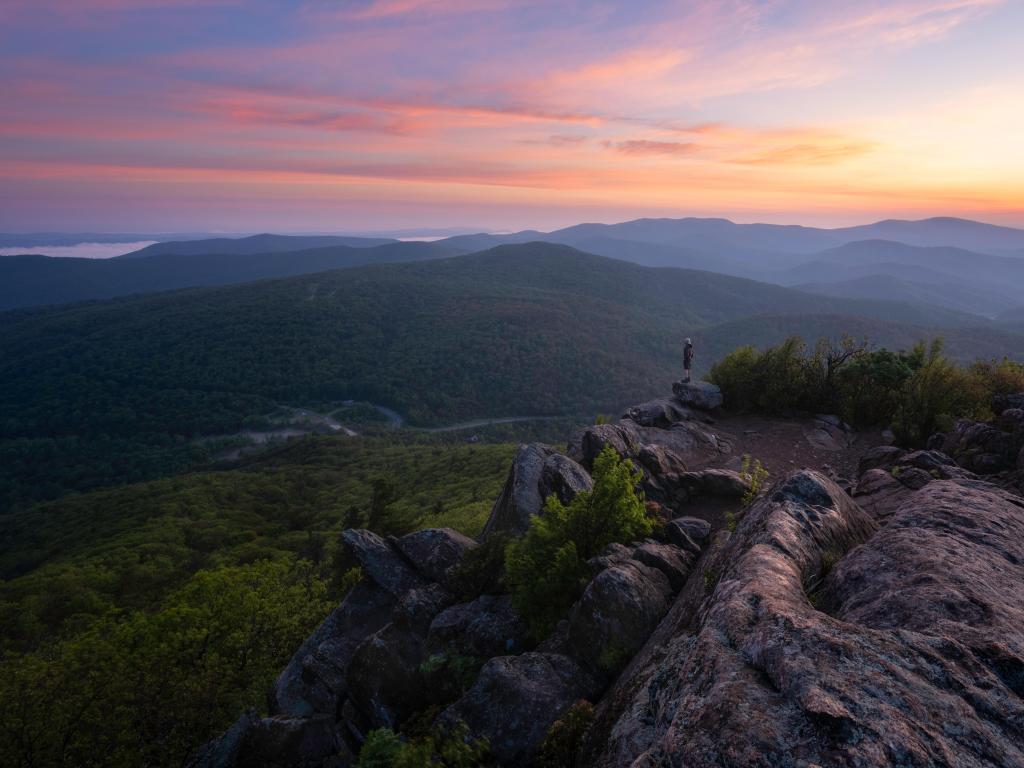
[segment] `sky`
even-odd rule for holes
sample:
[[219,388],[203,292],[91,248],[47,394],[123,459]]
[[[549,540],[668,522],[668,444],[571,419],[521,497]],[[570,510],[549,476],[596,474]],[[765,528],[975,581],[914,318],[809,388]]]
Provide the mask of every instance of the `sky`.
[[587,1],[583,0],[1,0],[0,5],[0,231],[330,231],[373,231],[427,227],[501,231],[653,216],[724,216],[732,219],[837,226],[881,219],[955,215],[1024,227],[1024,0]]

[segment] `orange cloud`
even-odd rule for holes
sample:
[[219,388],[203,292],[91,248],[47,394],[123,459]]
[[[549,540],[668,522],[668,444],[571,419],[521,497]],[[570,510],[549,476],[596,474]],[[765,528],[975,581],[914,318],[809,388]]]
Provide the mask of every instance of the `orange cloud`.
[[672,155],[689,154],[698,148],[697,144],[690,142],[658,141],[647,140],[629,140],[616,142],[605,142],[605,145],[627,155],[645,155],[649,154],[660,155]]

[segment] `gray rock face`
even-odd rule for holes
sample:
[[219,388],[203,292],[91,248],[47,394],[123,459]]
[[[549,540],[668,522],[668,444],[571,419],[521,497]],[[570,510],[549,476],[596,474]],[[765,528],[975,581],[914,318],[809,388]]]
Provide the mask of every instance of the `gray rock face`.
[[428,701],[419,668],[425,657],[425,644],[423,638],[411,631],[389,624],[362,642],[353,654],[347,678],[350,701],[367,720],[371,728],[395,728],[410,715],[423,708]]
[[673,592],[678,592],[685,583],[693,564],[693,555],[677,547],[652,541],[646,541],[636,547],[632,555],[633,559],[642,564],[659,571],[666,577]]
[[673,384],[673,393],[682,405],[704,410],[711,410],[721,407],[723,403],[722,393],[719,387],[706,381],[700,381],[691,383],[677,382]]
[[524,766],[536,752],[550,727],[573,703],[582,698],[594,698],[598,689],[592,677],[565,655],[531,652],[520,655],[493,658],[484,665],[474,686],[458,701],[442,714],[440,722],[464,721],[474,733],[487,734],[492,754],[505,766]]
[[301,646],[278,677],[270,694],[270,714],[294,717],[333,713],[346,693],[345,674],[353,653],[364,638],[376,632],[391,620],[391,615],[396,602],[393,596],[374,583],[363,581],[354,588],[345,599]]
[[750,483],[748,479],[736,471],[724,469],[708,469],[699,471],[680,473],[672,479],[672,483],[685,494],[685,499],[703,495],[736,498],[742,498],[750,489]]
[[464,554],[478,545],[474,540],[449,528],[426,529],[405,535],[395,540],[394,545],[421,575],[446,587],[451,588],[448,577],[449,569],[456,565]]
[[979,474],[991,474],[1014,469],[1018,453],[1024,446],[1024,418],[1019,418],[1016,409],[1009,409],[993,424],[963,420],[957,422],[953,430],[947,434],[934,436],[934,447],[955,459],[957,463],[966,469]]
[[879,522],[884,522],[912,495],[912,491],[899,481],[888,471],[880,469],[869,469],[862,475],[853,493],[853,498],[872,518]]
[[839,451],[849,446],[855,438],[852,428],[835,416],[824,415],[815,417],[813,421],[803,429],[805,439],[815,448],[826,451]]
[[731,444],[705,424],[694,420],[678,421],[667,429],[640,426],[630,418],[612,424],[597,425],[578,430],[570,440],[567,453],[582,466],[592,469],[594,460],[604,448],[610,447],[621,456],[631,459],[645,473],[642,485],[648,500],[659,503],[672,503],[675,491],[671,485],[671,478],[686,471],[688,465],[705,463],[730,452]]
[[613,424],[602,424],[584,428],[573,435],[569,444],[569,455],[580,464],[588,469],[592,469],[594,461],[604,448],[609,446],[621,456],[638,457],[643,443],[639,427],[630,420],[623,420]]
[[[693,617],[692,630],[673,637],[650,668],[629,671],[651,681],[612,718],[613,727],[590,734],[592,765],[781,766],[811,765],[992,767],[1024,764],[1024,501],[970,476],[938,479],[922,467],[906,464],[931,478],[919,491],[883,480],[884,469],[862,477],[857,488],[903,497],[887,506],[880,528],[833,483],[813,471],[794,474],[753,505],[712,567],[714,589]],[[912,460],[920,464],[937,458],[920,454]]]
[[862,474],[871,469],[881,469],[888,471],[892,469],[901,456],[905,455],[905,451],[895,446],[879,446],[864,453],[861,457],[858,467],[858,474]]
[[711,524],[705,520],[699,518],[683,516],[675,519],[671,521],[670,525],[684,533],[694,542],[701,546],[707,540],[711,532]]
[[574,461],[543,444],[531,443],[520,447],[515,457],[503,490],[492,510],[481,537],[486,538],[498,533],[521,535],[528,529],[530,518],[540,512],[547,496],[554,493],[566,504],[579,492],[592,489],[592,482],[588,473]]
[[692,417],[689,411],[677,398],[660,398],[629,408],[622,419],[628,419],[640,426],[666,429],[678,422]]
[[433,583],[423,587],[410,590],[398,602],[392,612],[393,623],[399,628],[409,630],[425,638],[434,619],[441,611],[456,602],[454,596],[439,584]]
[[998,414],[1003,412],[1008,409],[1024,409],[1024,393],[1017,393],[1015,394],[997,396],[993,402],[993,411]]
[[362,569],[364,576],[378,585],[397,599],[413,588],[425,586],[427,582],[402,556],[389,542],[371,531],[360,529],[350,529],[342,532],[341,539],[348,553],[359,565]]
[[590,583],[579,600],[573,607],[569,617],[569,641],[574,657],[580,660],[588,667],[600,673],[612,673],[619,670],[643,644],[668,609],[672,592],[670,581],[662,571],[631,559],[612,566],[600,572]]
[[454,605],[439,613],[431,624],[427,638],[428,654],[451,653],[482,658],[519,653],[530,647],[525,624],[512,606],[511,597],[507,595],[496,596],[484,595],[471,602]]
[[240,765],[249,768],[275,768],[286,765],[298,768],[322,768],[326,761],[332,760],[337,764],[344,764],[353,757],[339,734],[334,717],[325,715],[312,718],[258,717],[253,711],[243,715],[221,739],[206,745],[188,764],[188,768],[233,768]]

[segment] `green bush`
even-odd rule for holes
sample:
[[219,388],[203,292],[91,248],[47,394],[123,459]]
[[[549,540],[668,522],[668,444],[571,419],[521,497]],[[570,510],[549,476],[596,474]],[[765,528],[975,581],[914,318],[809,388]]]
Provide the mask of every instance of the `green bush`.
[[389,729],[378,729],[370,732],[360,751],[356,768],[477,768],[491,764],[489,757],[489,746],[486,740],[473,738],[465,724],[461,722],[447,731],[440,728],[433,729],[430,734],[412,739],[404,739]]
[[255,701],[260,700],[278,672],[309,632],[329,611],[333,603],[325,597],[327,585],[304,563],[261,560],[251,565],[199,571],[155,611],[113,612],[92,620],[79,634],[25,654],[6,653],[0,665],[0,766],[54,765],[181,766],[199,744],[213,737]]
[[550,728],[541,748],[539,762],[540,768],[582,768],[583,764],[581,752],[582,742],[594,718],[594,709],[591,703],[582,699],[577,702],[557,721]]
[[636,488],[642,474],[629,461],[618,456],[612,448],[606,447],[594,462],[593,491],[581,493],[567,507],[554,495],[548,497],[542,514],[534,517],[525,536],[509,544],[506,551],[506,573],[515,606],[525,618],[533,635],[539,639],[549,634],[581,592],[587,577],[586,561],[598,554],[610,543],[630,541],[650,535],[653,523],[646,511],[642,496]]
[[943,355],[941,339],[936,339],[926,350],[921,343],[914,350],[915,371],[902,387],[892,426],[898,443],[910,446],[922,446],[933,433],[950,429],[958,417],[980,418],[990,414],[988,390],[983,378],[958,367]]
[[488,594],[497,594],[505,591],[504,577],[506,549],[510,538],[506,533],[497,533],[490,536],[477,547],[470,550],[460,559],[453,572],[452,578],[457,596],[466,601],[472,600],[481,595]]
[[942,354],[942,339],[918,343],[909,351],[872,350],[846,336],[837,342],[821,339],[810,352],[804,342],[795,336],[777,346],[759,352],[750,347],[741,347],[728,355],[712,368],[709,379],[722,388],[726,404],[733,409],[766,413],[819,412],[836,413],[846,421],[860,427],[891,425],[899,443],[908,446],[922,446],[931,434],[950,429],[957,418],[990,418],[990,406],[994,396],[1024,391],[1024,365],[1008,360],[976,363],[967,368],[959,367]]

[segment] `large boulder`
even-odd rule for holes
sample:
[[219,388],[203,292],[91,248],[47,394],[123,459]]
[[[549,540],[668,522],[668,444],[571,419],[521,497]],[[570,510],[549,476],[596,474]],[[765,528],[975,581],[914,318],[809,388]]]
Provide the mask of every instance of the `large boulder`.
[[448,588],[452,587],[449,578],[450,569],[457,564],[464,554],[478,545],[474,540],[450,528],[423,529],[394,540],[395,547],[415,568],[421,575]]
[[568,450],[570,457],[586,468],[592,469],[594,460],[606,447],[610,447],[620,456],[634,458],[638,456],[644,442],[640,434],[640,428],[631,420],[626,419],[613,424],[598,424],[577,431],[570,439]]
[[668,428],[680,421],[690,418],[691,414],[674,396],[652,400],[632,407],[623,415],[623,419],[628,419],[641,426],[647,427]]
[[804,437],[813,448],[824,451],[835,452],[843,450],[851,445],[855,439],[854,431],[837,417],[828,415],[819,415],[809,424],[803,428]]
[[677,382],[673,383],[673,392],[678,401],[683,405],[707,411],[716,409],[721,407],[723,403],[722,393],[719,387],[706,381],[700,381],[691,383]]
[[579,430],[569,439],[568,454],[582,466],[592,469],[594,460],[606,447],[610,447],[620,456],[631,459],[644,473],[644,489],[650,500],[665,502],[670,500],[670,493],[660,478],[686,471],[687,466],[707,463],[731,451],[731,440],[702,422],[691,420],[678,421],[667,429],[640,426],[630,418],[611,424],[596,425]]
[[349,765],[353,756],[341,737],[334,717],[325,715],[309,718],[267,717],[262,719],[253,712],[243,714],[222,737],[204,746],[188,763],[188,768],[281,768],[288,765],[297,768],[320,768]]
[[1024,393],[1015,393],[1017,394],[1002,395],[996,396],[993,401],[993,413],[1000,414],[1008,409],[1024,409]]
[[732,498],[741,498],[750,491],[750,479],[737,471],[716,468],[697,471],[680,473],[671,479],[672,485],[682,493],[684,498],[691,498],[701,496],[714,496]]
[[684,534],[691,540],[699,545],[703,545],[707,540],[711,532],[711,524],[707,521],[700,518],[684,516],[673,519],[666,528],[667,535],[671,538],[678,532]]
[[673,592],[678,592],[686,582],[695,559],[693,554],[670,544],[661,543],[648,540],[636,546],[631,558],[644,565],[659,571],[666,577]]
[[455,597],[438,583],[432,583],[427,586],[410,590],[398,602],[392,612],[393,623],[400,628],[409,630],[425,638],[432,622],[437,615],[455,602]]
[[581,597],[572,608],[569,617],[569,645],[575,658],[600,675],[607,675],[618,671],[644,643],[668,609],[673,592],[669,579],[662,571],[635,560],[616,563],[602,571],[589,583]]
[[362,570],[364,577],[377,584],[397,599],[402,597],[410,589],[427,585],[427,580],[416,571],[391,543],[371,531],[362,529],[349,529],[342,532],[341,538],[348,557],[359,565]]
[[439,613],[430,625],[427,641],[428,654],[454,654],[482,658],[519,653],[530,647],[526,625],[513,606],[510,595],[484,595],[470,602],[454,605]]
[[[979,474],[992,474],[1015,468],[1017,454],[1024,445],[1024,432],[1013,411],[1007,411],[995,424],[965,420],[958,421],[951,432],[936,436],[928,443],[955,459],[957,463],[966,469]],[[1009,427],[1008,432],[1000,427]]]
[[806,470],[784,480],[753,505],[708,571],[708,594],[701,609],[691,614],[692,631],[674,636],[648,666],[629,673],[648,682],[613,712],[598,714],[612,725],[593,729],[588,738],[588,766],[725,765],[961,766],[968,768],[1024,765],[1024,501],[971,478],[933,479],[892,511],[881,528],[826,477]]
[[375,583],[364,580],[352,589],[343,601],[302,644],[277,678],[269,696],[269,708],[272,715],[295,717],[334,713],[347,690],[345,676],[354,651],[363,640],[383,627],[391,620],[396,601],[394,597]]
[[573,460],[557,452],[549,446],[537,442],[520,446],[514,459],[501,494],[493,507],[482,534],[484,539],[499,533],[521,535],[528,529],[531,518],[542,510],[544,502],[548,495],[555,494],[566,504],[579,493],[592,489],[592,482],[588,473]]
[[425,707],[429,699],[419,667],[425,658],[425,640],[415,632],[389,624],[363,641],[354,653],[348,672],[348,686],[349,698],[357,710],[365,717],[371,728],[385,727],[394,729],[410,715]]
[[503,766],[527,766],[539,748],[551,725],[577,700],[596,696],[597,686],[592,677],[565,655],[529,652],[518,656],[495,657],[484,665],[474,685],[462,698],[441,714],[440,723],[465,722],[473,733],[487,738],[491,752]]

